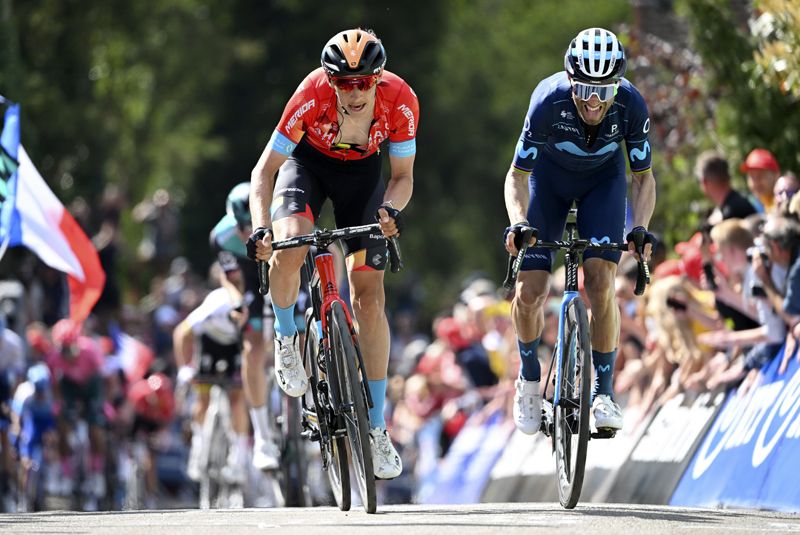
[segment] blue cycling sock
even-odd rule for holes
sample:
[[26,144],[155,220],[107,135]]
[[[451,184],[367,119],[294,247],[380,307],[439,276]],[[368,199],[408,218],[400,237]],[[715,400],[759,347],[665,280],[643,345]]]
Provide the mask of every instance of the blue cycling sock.
[[541,377],[541,368],[538,357],[538,347],[540,343],[541,337],[529,342],[523,342],[518,340],[521,364],[520,373],[520,378],[527,381],[539,381]]
[[595,370],[595,375],[594,396],[599,394],[613,396],[613,374],[617,352],[617,348],[609,352],[605,353],[592,350],[592,359]]
[[379,380],[368,380],[369,391],[373,402],[373,407],[369,409],[370,428],[378,427],[382,429],[386,429],[384,413],[384,408],[386,392],[387,378]]
[[293,336],[297,331],[297,327],[295,323],[294,315],[295,303],[286,308],[278,307],[273,301],[272,306],[275,316],[274,330],[279,337]]

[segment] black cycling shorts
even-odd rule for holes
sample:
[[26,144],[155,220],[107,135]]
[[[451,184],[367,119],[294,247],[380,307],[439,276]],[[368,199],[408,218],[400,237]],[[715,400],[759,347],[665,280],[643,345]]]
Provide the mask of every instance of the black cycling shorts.
[[[381,175],[381,157],[378,152],[361,160],[341,160],[329,157],[320,153],[302,139],[291,156],[281,167],[275,184],[271,209],[272,221],[294,215],[305,217],[315,224],[326,198],[332,200],[336,225],[340,228],[376,223],[375,214],[383,199],[385,188]],[[383,235],[379,232],[365,237],[352,239],[344,241],[344,251],[348,258],[349,271],[364,270],[383,270],[386,265],[388,253]]]
[[201,334],[199,340],[198,362],[197,367],[198,371],[194,382],[202,384],[208,383],[215,384],[241,384],[241,368],[242,354],[241,345],[237,343],[231,344],[220,344],[207,335]]

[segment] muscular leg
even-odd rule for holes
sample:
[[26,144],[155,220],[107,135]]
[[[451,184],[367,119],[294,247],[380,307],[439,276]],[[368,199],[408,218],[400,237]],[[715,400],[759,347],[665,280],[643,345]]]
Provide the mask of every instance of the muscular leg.
[[250,329],[244,333],[244,342],[242,354],[242,375],[245,394],[251,407],[260,407],[266,404],[266,375],[267,350],[262,331]]
[[349,273],[351,292],[351,300],[358,325],[359,341],[365,362],[368,379],[373,380],[385,379],[387,374],[389,353],[389,343],[390,339],[388,322],[385,312],[385,297],[383,285],[384,271],[358,271]]
[[228,390],[229,402],[230,400],[232,427],[234,432],[238,435],[249,435],[249,422],[246,408],[242,394],[242,388],[232,388]]
[[585,287],[591,306],[591,327],[592,357],[596,374],[595,393],[613,396],[613,374],[620,329],[619,309],[615,299],[615,292],[614,283],[617,267],[615,263],[598,258],[588,258],[584,263]]
[[383,285],[384,271],[350,271],[351,300],[358,325],[359,341],[365,363],[370,391],[374,406],[369,412],[372,427],[386,428],[383,411],[385,397],[390,341],[388,321],[385,312],[385,297]]
[[512,302],[512,319],[518,339],[524,342],[529,342],[541,336],[544,325],[544,307],[549,291],[549,279],[550,275],[547,271],[535,270],[520,272],[517,281],[515,296]]
[[585,288],[591,307],[591,340],[593,349],[602,352],[608,352],[617,348],[620,329],[619,309],[615,299],[615,289],[614,284],[617,268],[615,263],[598,258],[588,258],[584,263]]
[[[303,264],[308,248],[302,247],[287,250],[275,251],[270,262],[270,293],[273,304],[284,309],[297,301],[300,283],[300,270]],[[273,229],[275,241],[311,232],[313,228],[312,222],[304,217],[296,216],[290,216],[273,221]]]

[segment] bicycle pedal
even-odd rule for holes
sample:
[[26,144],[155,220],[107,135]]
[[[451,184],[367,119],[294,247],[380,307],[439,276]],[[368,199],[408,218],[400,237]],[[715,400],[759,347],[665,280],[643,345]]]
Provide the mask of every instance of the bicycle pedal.
[[596,439],[610,439],[615,437],[618,430],[610,428],[600,428],[595,432],[591,433],[591,438]]

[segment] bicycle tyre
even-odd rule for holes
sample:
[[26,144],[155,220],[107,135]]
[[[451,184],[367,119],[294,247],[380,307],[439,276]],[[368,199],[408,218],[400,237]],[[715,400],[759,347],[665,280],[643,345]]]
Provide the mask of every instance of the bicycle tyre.
[[343,372],[340,376],[341,393],[345,406],[352,408],[343,412],[348,435],[351,456],[364,508],[367,513],[376,513],[377,503],[372,453],[369,436],[369,421],[366,398],[361,375],[357,365],[357,355],[349,324],[341,304],[335,301],[331,308],[331,320],[330,324],[332,356],[336,361],[338,370]]
[[306,507],[311,505],[310,494],[307,481],[307,460],[305,452],[305,443],[300,435],[301,431],[300,421],[301,411],[300,399],[287,396],[283,396],[283,411],[282,432],[284,441],[284,446],[282,454],[282,468],[284,480],[284,493],[286,505],[292,507]]
[[[335,418],[330,407],[322,402],[315,381],[311,381],[309,390],[316,413],[321,436],[319,444],[326,468],[326,475],[336,504],[342,512],[350,510],[351,504],[351,491],[347,456],[346,441],[344,437],[334,437],[335,429]],[[305,363],[317,373],[321,372],[316,363],[316,359],[319,354],[319,344],[318,333],[316,323],[311,316],[311,321],[307,321],[307,334]],[[333,369],[330,377],[325,377],[329,381],[336,380],[336,373]],[[323,430],[330,433],[329,438],[325,440]]]
[[591,400],[591,350],[588,319],[585,306],[581,299],[576,297],[569,302],[565,309],[564,326],[562,338],[559,342],[562,355],[560,366],[560,402],[554,409],[554,446],[556,459],[559,499],[562,506],[568,509],[574,508],[581,494],[590,429],[589,415]]

